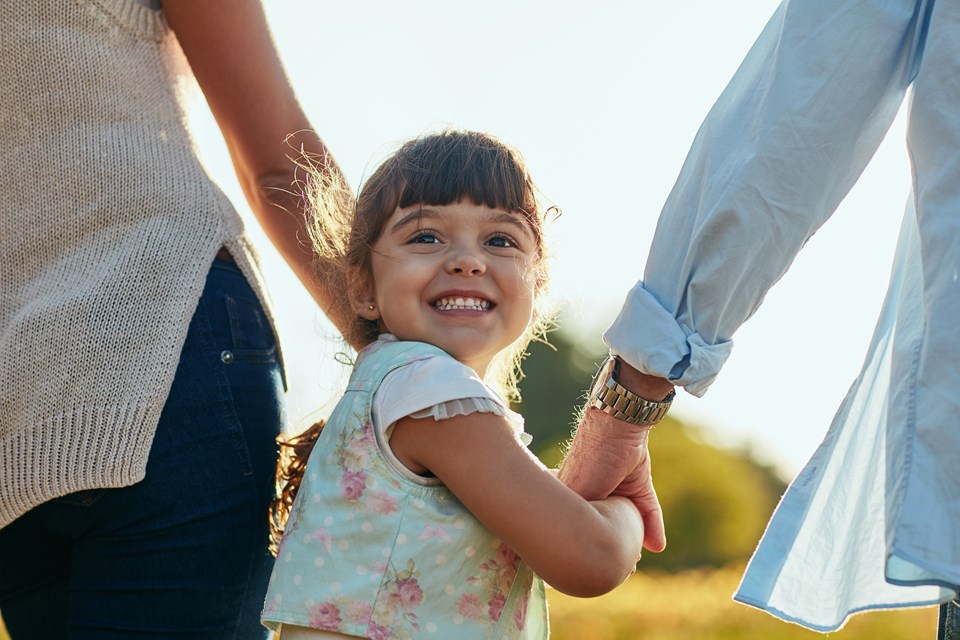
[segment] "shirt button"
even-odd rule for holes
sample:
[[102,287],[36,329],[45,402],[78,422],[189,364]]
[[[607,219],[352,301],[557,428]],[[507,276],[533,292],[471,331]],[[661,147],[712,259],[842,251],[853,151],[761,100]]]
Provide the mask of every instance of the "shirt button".
[[220,353],[220,358],[223,363],[228,364],[232,363],[234,360],[234,355],[230,350],[225,350]]

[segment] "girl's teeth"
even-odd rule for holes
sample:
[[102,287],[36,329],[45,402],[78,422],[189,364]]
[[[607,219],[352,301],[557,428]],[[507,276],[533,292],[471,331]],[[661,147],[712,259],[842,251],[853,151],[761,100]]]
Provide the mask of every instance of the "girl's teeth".
[[457,297],[458,298],[443,298],[437,301],[434,305],[439,309],[443,310],[462,309],[467,309],[480,311],[489,309],[490,305],[488,301],[481,299]]

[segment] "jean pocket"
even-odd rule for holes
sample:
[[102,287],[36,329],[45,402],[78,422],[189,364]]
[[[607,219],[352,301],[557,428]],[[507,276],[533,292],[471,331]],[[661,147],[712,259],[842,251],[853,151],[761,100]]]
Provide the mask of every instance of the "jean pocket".
[[228,295],[224,297],[229,321],[232,344],[230,360],[248,362],[277,362],[277,344],[273,330],[261,306],[259,301]]

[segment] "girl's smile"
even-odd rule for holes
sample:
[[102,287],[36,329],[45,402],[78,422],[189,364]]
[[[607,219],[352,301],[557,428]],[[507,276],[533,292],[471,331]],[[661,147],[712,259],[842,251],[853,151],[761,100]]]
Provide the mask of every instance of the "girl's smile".
[[461,311],[473,311],[482,312],[491,309],[494,305],[488,300],[484,299],[481,295],[470,292],[462,293],[454,292],[443,296],[434,302],[433,306],[437,309],[444,312]]
[[384,226],[383,232],[374,244],[371,259],[372,281],[363,282],[355,295],[354,309],[365,318],[379,321],[382,330],[392,333],[400,339],[428,342],[437,345],[484,376],[492,357],[522,336],[532,318],[536,278],[532,275],[536,244],[527,222],[519,215],[466,201],[446,205],[418,205],[413,208],[397,209]]

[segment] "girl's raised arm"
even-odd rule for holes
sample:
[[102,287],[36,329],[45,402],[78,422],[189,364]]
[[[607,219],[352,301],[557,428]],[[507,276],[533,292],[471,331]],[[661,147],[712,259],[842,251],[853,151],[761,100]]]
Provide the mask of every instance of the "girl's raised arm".
[[592,597],[611,591],[633,572],[642,550],[643,526],[639,512],[628,499],[616,496],[597,501],[584,500],[554,477],[518,440],[508,419],[489,413],[474,413],[443,420],[404,418],[396,423],[389,444],[397,458],[414,472],[421,473],[428,470],[438,477],[484,525],[512,549],[544,580],[559,591],[578,597]]

